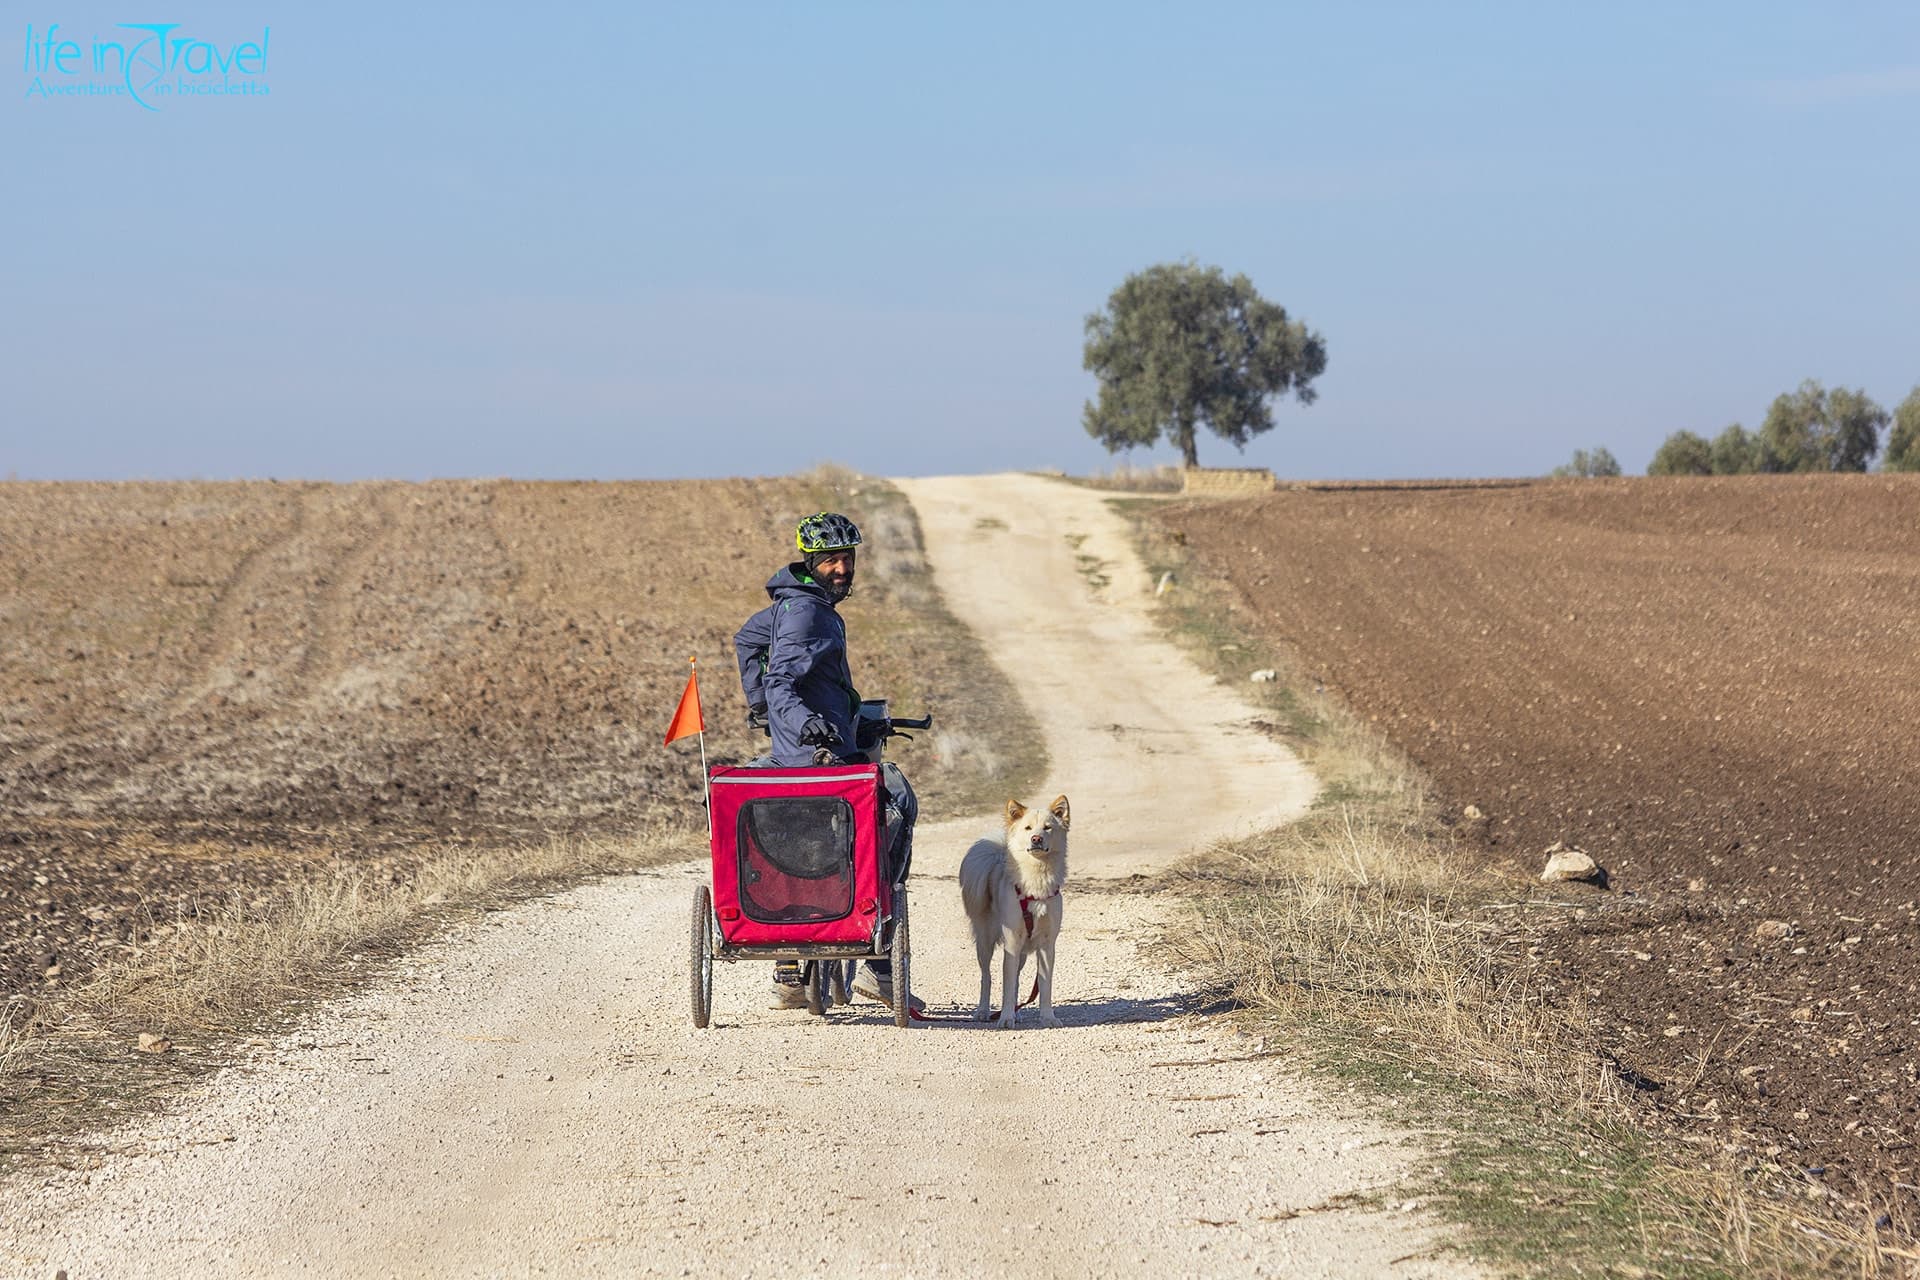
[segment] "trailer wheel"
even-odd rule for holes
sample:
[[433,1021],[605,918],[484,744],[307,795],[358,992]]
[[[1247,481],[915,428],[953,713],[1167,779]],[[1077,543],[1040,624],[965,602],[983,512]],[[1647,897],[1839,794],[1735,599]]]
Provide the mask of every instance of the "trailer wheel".
[[894,1020],[897,1027],[906,1028],[911,1025],[910,943],[909,939],[907,894],[903,886],[896,890],[894,904],[895,916],[891,954],[894,1004]]
[[692,1019],[695,1028],[704,1029],[710,1026],[713,962],[713,924],[710,889],[702,884],[694,890],[691,924],[690,947],[690,987]]
[[806,1000],[808,1013],[817,1016],[823,1015],[828,1004],[826,975],[829,962],[822,960],[804,962]]

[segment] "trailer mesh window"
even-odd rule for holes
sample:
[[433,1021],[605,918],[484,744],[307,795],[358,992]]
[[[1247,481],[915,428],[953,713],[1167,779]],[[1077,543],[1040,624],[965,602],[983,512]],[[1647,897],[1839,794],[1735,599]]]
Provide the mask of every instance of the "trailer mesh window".
[[845,799],[817,796],[763,798],[747,801],[739,813],[736,848],[742,909],[749,918],[764,922],[809,922],[839,919],[851,913],[853,902],[854,814]]

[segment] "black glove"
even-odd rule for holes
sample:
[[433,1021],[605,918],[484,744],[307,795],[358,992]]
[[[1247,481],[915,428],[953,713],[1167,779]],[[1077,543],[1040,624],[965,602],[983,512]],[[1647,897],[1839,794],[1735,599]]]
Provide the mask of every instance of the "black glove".
[[757,730],[770,735],[770,726],[766,707],[753,707],[748,710],[746,720],[750,730]]
[[799,744],[832,748],[840,746],[842,741],[839,732],[820,715],[812,715],[805,721],[799,736]]
[[864,753],[889,736],[890,726],[886,721],[868,719],[864,718],[856,722],[856,744],[858,749]]

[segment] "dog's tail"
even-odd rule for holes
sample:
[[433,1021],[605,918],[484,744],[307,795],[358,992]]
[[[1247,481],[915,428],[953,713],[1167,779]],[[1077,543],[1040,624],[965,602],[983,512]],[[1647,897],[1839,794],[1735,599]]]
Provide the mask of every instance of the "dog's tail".
[[1005,856],[1003,844],[984,838],[975,842],[963,859],[958,876],[964,907],[977,935],[992,928],[992,911],[991,902],[993,875]]

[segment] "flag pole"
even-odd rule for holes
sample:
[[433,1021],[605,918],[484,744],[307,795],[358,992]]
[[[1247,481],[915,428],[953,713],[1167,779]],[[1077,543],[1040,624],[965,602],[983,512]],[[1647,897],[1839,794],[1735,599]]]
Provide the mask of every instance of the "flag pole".
[[[700,726],[698,734],[701,757],[701,776],[703,787],[703,797],[706,814],[710,846],[713,833],[713,818],[711,804],[711,785],[704,742],[704,714],[702,709],[698,714]],[[698,706],[697,656],[690,656],[689,661],[696,697],[696,703]]]

